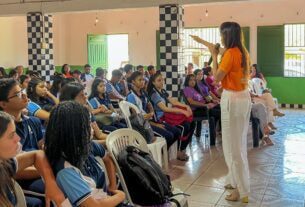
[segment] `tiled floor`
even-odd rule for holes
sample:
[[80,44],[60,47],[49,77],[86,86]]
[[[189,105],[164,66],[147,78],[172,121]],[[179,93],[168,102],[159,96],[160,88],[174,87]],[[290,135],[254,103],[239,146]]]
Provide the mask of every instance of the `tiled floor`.
[[[223,207],[229,206],[272,207],[304,207],[305,181],[305,110],[285,110],[286,116],[282,118],[278,118],[275,124],[278,128],[275,135],[272,136],[275,145],[262,147],[253,149],[249,147],[248,154],[251,180],[251,189],[250,202],[246,205],[239,202],[229,202],[224,199],[227,192],[223,189],[224,179],[227,172],[227,168],[224,161],[221,144],[210,148],[204,144],[204,140],[198,140],[194,138],[189,152],[191,156],[189,162],[171,161],[169,173],[171,177],[173,185],[191,195],[188,199],[190,207],[208,207],[212,206]],[[249,146],[251,146],[251,131],[248,132]]]

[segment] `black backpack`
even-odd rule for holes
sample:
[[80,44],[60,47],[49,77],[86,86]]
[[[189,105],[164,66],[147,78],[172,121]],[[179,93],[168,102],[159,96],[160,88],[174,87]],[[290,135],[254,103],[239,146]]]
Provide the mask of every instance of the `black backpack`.
[[158,205],[163,204],[172,200],[171,198],[173,195],[172,191],[172,187],[168,176],[163,173],[160,167],[153,159],[150,154],[144,152],[137,148],[133,146],[128,146],[123,150],[122,150],[118,157],[118,162],[125,180],[129,193],[133,202],[139,205],[147,206],[150,205]]

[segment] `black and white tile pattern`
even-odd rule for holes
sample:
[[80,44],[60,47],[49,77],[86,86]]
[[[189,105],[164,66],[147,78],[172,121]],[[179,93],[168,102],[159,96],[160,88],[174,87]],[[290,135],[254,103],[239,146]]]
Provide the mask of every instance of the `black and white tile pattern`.
[[36,13],[27,13],[27,22],[28,44],[28,58],[29,70],[37,71],[41,73],[41,75],[46,81],[50,81],[55,69],[54,65],[53,48],[53,20],[52,15],[43,15],[40,13],[34,12]]
[[178,97],[180,88],[179,78],[184,72],[182,39],[183,41],[183,29],[184,25],[183,18],[184,9],[180,6],[175,4],[173,5],[160,5],[159,9],[160,19],[160,65],[162,73],[165,78],[166,90],[170,95],[174,97]]

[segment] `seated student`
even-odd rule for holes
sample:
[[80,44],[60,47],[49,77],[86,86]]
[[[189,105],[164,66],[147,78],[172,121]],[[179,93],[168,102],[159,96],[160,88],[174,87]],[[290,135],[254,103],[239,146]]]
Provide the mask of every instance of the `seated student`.
[[219,88],[221,87],[220,84],[215,81],[212,71],[212,68],[210,67],[206,67],[204,70],[204,75],[206,75],[206,79],[205,80],[210,89],[210,90],[215,96],[220,97],[220,94],[218,92]]
[[70,70],[70,66],[68,64],[64,64],[62,67],[61,72],[62,73],[64,78],[71,78],[72,76]]
[[[16,128],[16,132],[20,138],[20,142],[22,146],[22,151],[31,151],[40,149],[43,143],[43,139],[42,126],[40,121],[38,118],[30,116],[29,117],[22,114],[23,111],[26,107],[29,101],[26,94],[24,92],[20,87],[18,82],[13,79],[0,79],[0,110],[6,112],[14,117],[15,121]],[[39,175],[33,167],[19,174],[18,181],[24,190],[34,191],[35,193],[44,194],[44,185]],[[33,205],[29,203],[28,206]],[[43,201],[40,199],[41,203]]]
[[203,71],[199,69],[196,69],[194,72],[194,74],[196,78],[196,82],[199,90],[200,94],[204,97],[207,102],[213,102],[218,104],[220,103],[220,99],[214,94],[211,91],[204,78]]
[[[75,82],[70,82],[62,87],[60,94],[59,100],[62,102],[63,101],[69,101],[73,100],[78,102],[83,105],[89,108],[88,103],[87,96],[85,93],[85,88],[82,84]],[[92,126],[94,130],[95,137],[100,140],[105,140],[107,136],[105,133],[101,132],[98,126],[94,117],[94,115],[92,115]],[[103,129],[102,127],[103,130],[111,131],[113,129],[108,127],[106,125]],[[115,127],[114,131],[116,129]]]
[[133,72],[134,68],[134,66],[130,64],[126,64],[123,69],[125,74],[123,78],[127,83],[127,91],[128,89],[127,95],[128,93],[131,89],[131,84],[127,81],[129,77],[130,77]]
[[18,80],[19,76],[18,78],[18,74],[16,70],[14,69],[13,69],[9,72],[8,77],[10,78],[14,78],[12,79]]
[[[97,160],[96,161],[95,156],[104,157],[105,155],[105,150],[101,146],[91,141],[92,135],[90,124],[90,115],[88,109],[76,102],[71,101],[61,103],[52,111],[47,129],[45,144],[45,152],[55,174],[57,183],[68,199],[73,206],[104,207],[117,205],[124,201],[125,197],[124,192],[105,186],[105,175]],[[106,191],[112,194],[113,195],[107,195]]]
[[[58,207],[64,200],[64,195],[58,187],[55,180],[53,173],[43,152],[44,151],[35,151],[18,154],[20,150],[20,143],[19,145],[20,137],[16,133],[15,124],[12,116],[4,112],[0,112],[0,172],[1,176],[0,183],[0,202],[2,207],[16,206],[18,203],[15,190],[14,189],[13,177],[28,167],[35,166],[41,176],[43,177],[47,191],[45,196],[46,198],[46,205],[49,205],[49,201],[51,200],[55,202]],[[26,196],[26,200],[31,200],[31,206],[39,205],[39,200]]]
[[[219,104],[217,103],[210,102],[206,101],[204,97],[200,94],[198,86],[196,83],[196,79],[194,74],[191,74],[186,76],[183,92],[193,111],[193,115],[196,117],[199,117],[204,115],[204,111],[203,107],[207,107],[209,115],[209,117],[213,117],[215,122],[215,124],[219,122],[220,122],[220,113],[221,115]],[[201,128],[201,123],[200,121],[198,126],[197,124],[197,127]],[[216,133],[210,133],[210,135],[214,135]],[[214,136],[210,138],[214,140]],[[212,142],[212,144],[216,144],[214,143]]]
[[31,77],[27,75],[21,75],[19,79],[20,86],[21,88],[26,90],[31,79]]
[[272,93],[264,93],[261,95],[257,95],[253,89],[253,87],[251,81],[249,81],[249,89],[252,100],[255,103],[259,103],[264,104],[267,109],[268,115],[268,124],[272,130],[276,130],[277,128],[271,123],[275,121],[274,116],[278,116],[281,117],[286,115],[280,112],[279,112],[271,94]]
[[76,69],[76,71],[75,69],[72,73],[72,77],[76,80],[74,81],[81,83],[82,82],[81,79],[81,72],[80,71]]
[[132,88],[129,94],[127,95],[126,100],[131,103],[137,106],[143,115],[145,119],[150,120],[150,123],[153,130],[154,131],[161,135],[166,139],[168,149],[177,139],[178,139],[181,133],[180,129],[177,128],[166,123],[157,123],[155,119],[154,121],[155,115],[154,110],[148,96],[144,90],[143,91],[145,82],[142,73],[138,71],[136,71],[128,78],[128,82],[132,84]]
[[106,92],[105,81],[99,78],[96,78],[93,82],[91,90],[91,93],[89,97],[89,104],[92,108],[92,112],[95,116],[97,122],[107,126],[113,126],[117,128],[126,128],[126,124],[124,124],[124,122],[116,112],[113,107],[107,93]]
[[[156,119],[160,122],[165,112],[184,114],[186,118],[192,116],[192,111],[189,106],[181,103],[174,98],[170,97],[167,92],[163,89],[164,85],[164,81],[163,77],[161,73],[157,73],[151,77],[149,81],[147,89],[148,89],[148,95],[150,96],[156,115]],[[184,132],[183,137],[180,137],[179,142],[179,146],[180,146],[178,150],[177,159],[184,161],[188,161],[189,157],[186,153],[186,148],[191,140],[195,126],[194,122],[188,123],[190,122],[185,122],[181,124],[184,128]],[[173,106],[177,106],[182,107],[187,109],[185,110],[169,106],[168,103],[172,104]]]
[[270,130],[269,126],[268,125],[268,114],[267,109],[264,104],[258,103],[253,103],[251,108],[251,112],[253,116],[254,117],[258,119],[259,119],[259,124],[260,130],[263,135],[262,140],[262,144],[265,144],[269,146],[275,145],[274,144],[270,138],[269,135],[273,134],[274,132]]
[[53,106],[57,105],[59,102],[59,100],[47,89],[44,81],[40,79],[36,78],[33,78],[29,83],[27,90],[27,94],[30,100],[38,105],[43,109],[47,111],[49,111],[51,110]]
[[119,86],[119,82],[121,81],[122,77],[123,76],[121,71],[119,70],[113,70],[111,80],[106,83],[106,90],[111,100],[112,99],[116,99],[120,100],[120,101],[125,99],[125,98],[122,94],[121,88]]
[[7,74],[4,68],[2,67],[0,67],[0,79],[3,78],[7,78]]
[[138,72],[142,73],[143,76],[145,81],[145,91],[147,88],[147,84],[148,86],[149,79],[145,74],[146,71],[144,71],[144,66],[140,65],[139,64],[136,68],[136,71],[140,71]]
[[53,95],[54,96],[57,98],[59,98],[59,92],[61,88],[62,83],[64,79],[61,75],[54,75],[53,77],[53,81],[52,85],[50,89],[50,91]]

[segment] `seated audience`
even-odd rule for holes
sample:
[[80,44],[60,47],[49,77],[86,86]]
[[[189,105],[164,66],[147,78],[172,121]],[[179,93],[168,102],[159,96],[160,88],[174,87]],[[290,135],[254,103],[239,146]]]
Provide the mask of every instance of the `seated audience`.
[[[0,171],[1,175],[0,190],[0,202],[2,207],[16,206],[20,205],[15,191],[13,178],[23,171],[27,168],[34,165],[40,175],[43,177],[47,191],[45,196],[46,198],[46,205],[50,205],[50,200],[54,201],[58,207],[64,200],[64,195],[58,187],[55,180],[52,170],[49,165],[46,157],[43,151],[38,151],[26,152],[19,154],[20,148],[20,137],[16,134],[15,127],[14,118],[10,115],[4,112],[0,112]],[[31,200],[31,202],[27,202],[28,206],[38,206],[43,203],[36,202],[38,201],[35,198],[26,196],[27,201]]]
[[[59,100],[62,102],[63,101],[71,101],[73,100],[87,107],[89,107],[88,104],[87,96],[85,93],[84,89],[85,89],[83,85],[79,83],[75,82],[71,82],[62,87],[60,94]],[[105,133],[101,132],[96,122],[94,115],[92,113],[92,126],[94,130],[94,134],[97,139],[101,140],[105,140],[107,136]],[[112,131],[116,129],[114,126],[114,129],[108,126],[104,126],[103,130]]]
[[27,94],[30,100],[38,105],[43,109],[46,111],[50,111],[53,107],[59,103],[59,100],[49,91],[48,90],[46,86],[45,81],[42,80],[37,78],[32,78],[28,85],[27,92]]
[[28,75],[21,75],[19,79],[20,86],[21,88],[26,90],[31,79],[32,78]]
[[64,78],[72,78],[72,76],[70,70],[70,66],[68,64],[64,64],[62,67],[61,72]]
[[7,76],[5,69],[2,67],[0,67],[0,80],[2,78],[6,78]]
[[[163,89],[164,85],[164,79],[161,73],[157,73],[151,77],[147,88],[148,90],[148,95],[150,96],[156,115],[156,119],[160,122],[163,118],[165,112],[176,113],[185,115],[186,118],[192,116],[192,111],[189,106],[181,103],[174,98],[170,97],[168,93]],[[191,140],[195,126],[195,123],[193,122],[190,123],[185,121],[181,124],[184,128],[184,132],[183,136],[179,140],[179,147],[178,152],[177,159],[184,161],[188,161],[189,157],[186,153],[186,148]],[[174,107],[169,106],[169,104],[173,105]]]
[[[207,101],[201,93],[196,82],[195,74],[191,74],[186,76],[185,85],[184,83],[185,88],[183,90],[185,96],[193,111],[194,118],[195,117],[201,117],[205,115],[205,111],[208,110],[208,113],[209,117],[213,117],[215,122],[215,124],[219,122],[220,125],[220,116],[221,112],[220,111],[220,107],[219,103],[215,103],[211,101]],[[201,128],[201,122],[197,123],[197,128]],[[211,136],[215,134],[214,132],[212,133],[210,132]],[[200,137],[200,134],[197,134],[197,137]],[[199,133],[202,130],[198,130]],[[213,136],[213,138],[211,137],[211,139],[215,139]],[[211,143],[214,144],[216,143]]]
[[[21,147],[22,151],[32,151],[36,150],[41,149],[43,143],[43,139],[42,126],[40,120],[36,118],[31,116],[27,116],[23,115],[23,111],[26,107],[29,101],[26,94],[24,92],[20,87],[18,82],[13,79],[0,79],[0,110],[1,110],[13,116],[15,121],[16,128],[16,132],[20,138]],[[24,190],[34,192],[34,195],[39,194],[44,194],[44,186],[43,182],[40,177],[35,168],[30,168],[18,174],[17,180]],[[43,198],[36,198],[31,192],[31,196],[28,198],[34,197],[35,203],[43,203]],[[27,200],[29,206],[35,205],[32,203],[32,199]]]
[[105,81],[99,78],[96,78],[93,82],[90,96],[89,97],[89,104],[92,108],[91,112],[95,115],[96,120],[100,128],[103,126],[111,126],[116,128],[111,130],[112,131],[118,128],[126,128],[126,126],[120,116],[116,112],[106,92]]
[[215,96],[220,97],[220,95],[218,91],[221,87],[220,84],[215,81],[212,71],[212,68],[210,67],[206,67],[204,70],[204,75],[206,75],[206,79],[205,80],[210,89],[210,90]]
[[61,87],[62,83],[64,79],[62,76],[58,75],[54,75],[53,78],[53,83],[50,89],[50,91],[53,95],[54,96],[57,98],[59,98],[59,94]]
[[[73,206],[84,206],[93,207],[116,206],[125,200],[125,193],[117,189],[115,185],[106,186],[105,177],[105,173],[96,159],[96,156],[104,158],[106,153],[102,146],[91,140],[92,134],[90,123],[90,115],[88,109],[76,102],[71,101],[61,103],[52,111],[46,133],[45,150],[48,159],[55,174],[57,183],[61,190],[62,190]],[[111,165],[111,171],[107,173],[111,177],[113,174],[115,180],[114,165]],[[105,162],[106,168],[107,166],[109,163]]]
[[76,69],[76,71],[75,69],[72,73],[72,77],[78,82],[81,83],[81,72],[80,71]]
[[128,82],[131,83],[132,87],[131,91],[129,93],[126,98],[127,101],[133,104],[138,107],[140,111],[143,115],[145,119],[150,121],[151,126],[153,130],[165,138],[167,143],[167,147],[169,148],[179,137],[181,133],[180,129],[176,127],[170,125],[166,123],[158,123],[155,119],[155,113],[152,105],[146,92],[144,90],[143,91],[145,82],[142,73],[138,71],[134,71],[128,79]]
[[88,64],[87,63],[84,67],[84,73],[82,73],[80,78],[83,82],[87,82],[93,80],[94,78],[94,77],[91,73],[90,75],[91,70],[91,66]]
[[122,74],[120,70],[113,70],[111,80],[106,83],[106,90],[108,94],[110,99],[113,99],[124,100],[125,98],[122,94],[121,88],[119,87],[119,83],[121,80],[123,75]]

